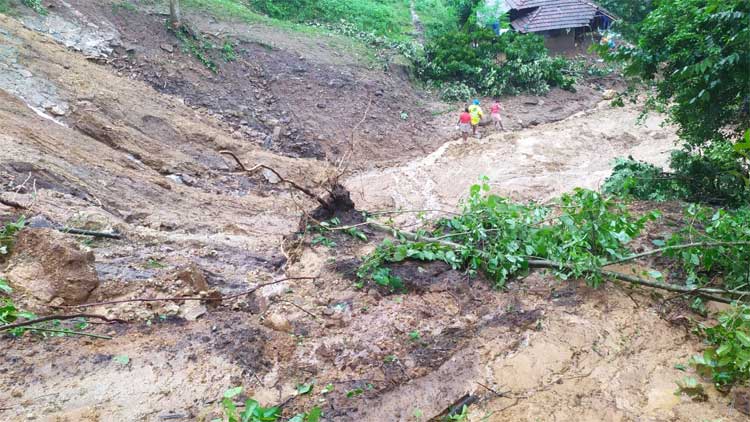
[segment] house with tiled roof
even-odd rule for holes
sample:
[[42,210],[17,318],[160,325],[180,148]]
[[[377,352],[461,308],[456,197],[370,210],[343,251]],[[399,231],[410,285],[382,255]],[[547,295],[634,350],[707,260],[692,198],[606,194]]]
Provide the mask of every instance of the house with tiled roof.
[[616,20],[616,16],[592,1],[586,0],[486,0],[489,5],[502,12],[508,13],[511,26],[513,30],[523,33],[536,33],[545,36],[545,42],[550,50],[559,52],[582,51],[592,42],[594,32],[608,29],[612,22]]

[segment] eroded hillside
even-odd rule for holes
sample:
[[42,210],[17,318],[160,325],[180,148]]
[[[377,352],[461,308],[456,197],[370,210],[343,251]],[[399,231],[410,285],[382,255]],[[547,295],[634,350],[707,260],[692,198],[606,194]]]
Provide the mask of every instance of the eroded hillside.
[[[661,164],[674,133],[657,115],[636,126],[637,107],[613,108],[599,100],[596,82],[580,86],[577,94],[555,91],[545,98],[519,97],[507,101],[510,131],[463,143],[455,140],[454,108],[413,87],[406,74],[374,68],[364,51],[342,39],[189,13],[190,22],[209,36],[234,43],[239,59],[219,63],[216,75],[181,50],[179,42],[165,27],[161,7],[117,8],[115,2],[53,1],[49,16],[0,17],[0,179],[3,199],[19,206],[0,205],[2,222],[25,215],[36,235],[55,239],[49,227],[69,227],[122,234],[122,239],[94,239],[65,234],[67,248],[92,253],[97,285],[85,302],[188,296],[205,300],[107,303],[84,310],[126,322],[90,325],[89,332],[113,338],[2,336],[0,411],[2,420],[97,421],[208,421],[221,417],[219,400],[226,389],[238,385],[264,405],[282,405],[285,418],[320,405],[326,421],[429,421],[470,395],[469,421],[604,420],[745,420],[726,397],[711,389],[705,403],[674,395],[674,381],[683,375],[675,368],[701,345],[682,325],[684,308],[666,305],[649,291],[613,284],[594,290],[579,282],[562,282],[536,272],[498,292],[483,277],[472,278],[443,264],[404,263],[393,269],[407,284],[409,294],[393,294],[375,285],[356,288],[356,267],[386,234],[362,227],[367,242],[337,231],[321,244],[307,226],[321,211],[317,202],[289,187],[268,169],[244,173],[226,151],[234,153],[248,169],[260,163],[323,196],[334,178],[348,187],[358,210],[430,209],[451,212],[478,177],[489,176],[493,191],[516,199],[545,201],[576,186],[598,187],[615,157],[629,154]],[[50,305],[69,305],[15,285],[17,302],[41,315],[71,310]],[[349,224],[363,220],[359,212],[345,209],[321,212]],[[11,257],[0,275],[24,274],[24,262]],[[394,217],[406,227],[417,220],[415,213]],[[47,263],[60,254],[52,249],[36,258]],[[218,304],[209,298],[249,292]],[[298,394],[298,384],[314,384],[310,394]]]

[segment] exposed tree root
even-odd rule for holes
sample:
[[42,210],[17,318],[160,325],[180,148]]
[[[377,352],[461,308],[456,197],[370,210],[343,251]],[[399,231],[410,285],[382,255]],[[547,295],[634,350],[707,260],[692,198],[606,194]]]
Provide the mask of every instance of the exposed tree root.
[[265,169],[273,173],[282,182],[301,192],[310,198],[318,202],[324,213],[314,213],[324,218],[337,212],[348,211],[354,209],[354,204],[347,189],[337,182],[336,177],[329,182],[331,188],[326,188],[329,196],[324,198],[307,188],[291,180],[287,179],[282,176],[272,167],[262,164],[258,164],[248,170],[239,159],[232,151],[223,150],[218,153],[230,156],[233,158],[242,171],[251,174],[255,173],[258,169]]
[[[248,295],[253,293],[261,288],[271,285],[277,284],[284,281],[293,280],[307,280],[314,279],[317,277],[289,277],[276,280],[266,283],[262,283],[248,290],[235,294],[223,296],[218,294],[214,296],[177,297],[147,298],[139,298],[118,300],[89,303],[77,305],[69,305],[53,306],[56,308],[84,308],[107,305],[124,303],[143,302],[188,301],[205,301],[211,303],[221,303],[225,301]],[[58,319],[53,317],[49,319]]]
[[80,313],[82,314],[58,315],[52,315],[10,324],[0,326],[0,331],[5,331],[16,328],[24,327],[47,321],[60,320],[66,320],[78,318],[85,318],[100,319],[109,322],[115,322],[124,323],[127,322],[119,319],[109,318],[101,315],[93,314],[88,314]]

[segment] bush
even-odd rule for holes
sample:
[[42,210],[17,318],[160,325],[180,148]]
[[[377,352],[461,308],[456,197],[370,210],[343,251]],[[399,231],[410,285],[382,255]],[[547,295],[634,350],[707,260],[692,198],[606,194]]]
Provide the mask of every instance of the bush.
[[[541,36],[531,34],[523,35],[510,32],[498,37],[492,30],[481,29],[473,32],[457,30],[445,33],[431,40],[425,47],[425,58],[417,64],[417,74],[422,78],[436,84],[448,82],[453,83],[457,82],[483,95],[494,96],[527,92],[539,95],[547,93],[551,87],[556,86],[571,90],[576,81],[571,62],[561,57],[553,58],[549,56]],[[502,54],[506,58],[501,62]]]
[[465,101],[469,98],[475,97],[477,94],[476,90],[462,82],[450,82],[443,85],[440,95],[443,100],[451,102],[456,101]]
[[643,200],[662,201],[678,199],[684,199],[687,195],[685,189],[676,177],[665,172],[660,168],[648,163],[635,160],[631,157],[616,159],[612,174],[606,179],[602,187],[602,193],[624,197],[631,197]]
[[[408,14],[408,10],[402,2],[397,0],[384,1],[366,0],[245,0],[252,8],[273,18],[302,22],[318,21],[323,22],[338,22],[344,20],[352,23],[361,31],[373,31],[379,34],[401,34],[404,26],[411,24],[411,19]],[[398,13],[400,5],[402,13]]]
[[734,153],[730,142],[715,142],[699,153],[694,153],[689,149],[677,150],[672,153],[670,165],[675,175],[682,183],[686,192],[686,199],[695,202],[701,202],[719,205],[737,206],[748,203],[750,199],[750,189],[747,185],[746,175],[748,171],[743,162]]
[[750,306],[737,304],[720,316],[718,324],[712,327],[701,327],[701,331],[710,345],[704,352],[691,358],[690,362],[698,371],[702,375],[711,378],[717,386],[723,386],[750,379]]

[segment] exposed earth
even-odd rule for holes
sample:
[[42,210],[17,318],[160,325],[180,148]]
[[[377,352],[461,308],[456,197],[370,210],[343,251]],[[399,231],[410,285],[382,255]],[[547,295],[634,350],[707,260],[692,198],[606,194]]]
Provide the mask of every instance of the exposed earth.
[[[0,264],[0,275],[10,280],[18,304],[41,315],[75,311],[64,306],[126,299],[189,296],[205,300],[111,303],[85,308],[85,312],[126,321],[109,325],[93,319],[86,332],[113,338],[2,336],[0,419],[10,421],[210,421],[221,416],[219,402],[225,389],[237,386],[266,406],[282,404],[285,418],[319,405],[326,421],[435,421],[468,396],[469,421],[745,421],[732,396],[707,387],[706,402],[673,393],[686,372],[676,368],[702,347],[683,322],[695,316],[679,301],[665,302],[662,294],[612,283],[597,289],[536,272],[500,291],[481,278],[471,278],[444,265],[407,263],[392,268],[408,285],[408,293],[395,295],[374,286],[355,287],[357,264],[385,235],[363,226],[366,242],[338,233],[329,247],[299,233],[320,204],[290,188],[267,168],[245,173],[225,151],[233,152],[248,169],[260,163],[323,196],[332,179],[347,187],[358,211],[427,210],[426,219],[454,212],[471,184],[486,175],[494,192],[518,200],[544,202],[575,187],[597,188],[611,170],[613,158],[629,155],[663,165],[677,135],[657,114],[638,124],[639,105],[616,108],[602,100],[602,90],[619,86],[616,77],[585,81],[573,92],[554,90],[544,97],[521,96],[503,99],[508,131],[499,134],[484,126],[482,139],[459,140],[454,127],[458,104],[445,104],[412,82],[406,70],[392,64],[387,72],[367,51],[342,37],[228,20],[188,11],[187,20],[216,44],[233,43],[238,58],[232,61],[217,60],[216,74],[180,48],[180,41],[166,29],[163,9],[147,4],[130,10],[110,1],[48,0],[49,15],[0,16],[0,198],[0,223],[26,216],[30,223],[12,256]],[[121,239],[98,239],[55,231],[58,226],[123,234]],[[393,214],[394,223],[408,228],[420,221],[416,213]],[[251,293],[218,304],[209,297],[242,293],[268,282]],[[359,213],[349,210],[336,214],[345,223],[361,221]],[[314,383],[312,393],[297,394],[297,384]]]

